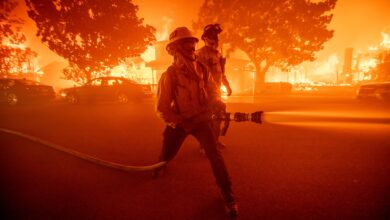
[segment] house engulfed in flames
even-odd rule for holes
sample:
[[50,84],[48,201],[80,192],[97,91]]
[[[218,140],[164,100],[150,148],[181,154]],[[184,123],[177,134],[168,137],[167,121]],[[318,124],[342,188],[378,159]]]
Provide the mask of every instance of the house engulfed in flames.
[[37,53],[33,51],[28,47],[22,44],[4,43],[6,44],[1,45],[2,49],[2,54],[0,64],[0,73],[1,77],[5,77],[6,78],[11,77],[26,78],[35,80],[39,81],[43,74],[43,73],[39,68],[37,62]]
[[[351,64],[350,82],[355,83],[371,81],[375,81],[379,82],[390,81],[390,35],[386,33],[382,33],[383,39],[379,46],[375,46],[369,47],[367,52],[359,52],[353,56]],[[345,74],[349,74],[348,72],[344,72]]]

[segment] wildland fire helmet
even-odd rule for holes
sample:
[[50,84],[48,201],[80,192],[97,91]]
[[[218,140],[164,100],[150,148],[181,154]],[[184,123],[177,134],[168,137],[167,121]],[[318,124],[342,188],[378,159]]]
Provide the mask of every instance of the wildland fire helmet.
[[180,40],[185,39],[193,39],[197,42],[199,41],[197,37],[186,27],[177,27],[169,36],[169,41],[166,47],[167,51],[171,54],[172,49],[175,49],[171,47],[174,46],[172,45]]
[[204,31],[201,37],[202,40],[206,40],[204,39],[207,38],[211,40],[218,40],[218,33],[219,35],[222,31],[222,28],[220,24],[216,23],[217,24],[210,24],[204,27]]

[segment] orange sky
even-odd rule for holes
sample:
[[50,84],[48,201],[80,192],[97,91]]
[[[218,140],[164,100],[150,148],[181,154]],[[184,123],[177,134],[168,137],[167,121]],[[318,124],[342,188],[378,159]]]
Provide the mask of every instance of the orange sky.
[[[346,47],[352,47],[356,50],[367,50],[368,47],[378,45],[382,39],[381,32],[385,32],[390,33],[390,0],[338,0],[334,13],[334,17],[330,27],[335,30],[334,36],[330,41],[325,44],[325,49],[318,53],[319,60],[325,60],[331,55],[336,53],[342,62],[343,52]],[[163,25],[167,19],[171,19],[170,29],[179,26],[191,26],[191,22],[196,19],[198,9],[204,0],[195,0],[191,1],[185,0],[133,0],[140,7],[139,16],[145,18],[145,23],[155,26],[160,33],[163,29]],[[24,31],[28,39],[28,45],[39,54],[38,61],[42,66],[54,61],[62,59],[52,52],[35,37],[36,31],[33,21],[27,17],[25,10],[24,1],[20,0],[22,4],[18,8],[16,13],[26,20]]]
[[345,48],[348,47],[352,47],[356,50],[361,50],[365,51],[370,46],[377,46],[382,40],[381,32],[385,32],[390,34],[390,0],[339,0],[334,11],[334,16],[330,26],[331,29],[335,30],[334,36],[330,41],[325,44],[325,49],[319,54],[323,57],[336,52],[342,56]]

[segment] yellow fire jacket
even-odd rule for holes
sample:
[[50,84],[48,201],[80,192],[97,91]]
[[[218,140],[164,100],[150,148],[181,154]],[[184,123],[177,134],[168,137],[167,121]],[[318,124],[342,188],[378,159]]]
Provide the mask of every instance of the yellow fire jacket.
[[159,81],[157,95],[157,111],[159,115],[166,123],[174,126],[179,123],[193,119],[203,114],[207,114],[210,110],[210,106],[214,103],[219,101],[218,94],[216,94],[216,85],[206,68],[200,63],[196,61],[195,72],[189,70],[184,66],[179,67],[177,64],[172,64],[162,75]]

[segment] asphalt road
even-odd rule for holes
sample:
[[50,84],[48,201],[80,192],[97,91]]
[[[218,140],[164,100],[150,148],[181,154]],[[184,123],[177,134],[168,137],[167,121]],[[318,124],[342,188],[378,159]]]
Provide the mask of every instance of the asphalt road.
[[[221,138],[228,147],[223,152],[234,186],[239,205],[241,219],[390,219],[390,105],[379,102],[359,102],[352,97],[308,97],[264,97],[256,99],[233,96],[228,102],[228,110],[247,112],[264,110],[266,122],[262,125],[247,122],[232,123],[227,137]],[[197,143],[192,137],[187,139],[176,158],[171,162],[165,175],[158,179],[153,179],[150,172],[129,173],[99,166],[14,136],[0,132],[0,162],[2,219],[181,219],[226,219],[222,203],[207,159],[199,152]],[[0,127],[10,129],[32,135],[80,152],[107,160],[128,165],[147,165],[156,162],[161,146],[163,123],[155,114],[153,100],[141,104],[123,106],[111,103],[72,106],[62,103],[0,107]]]

